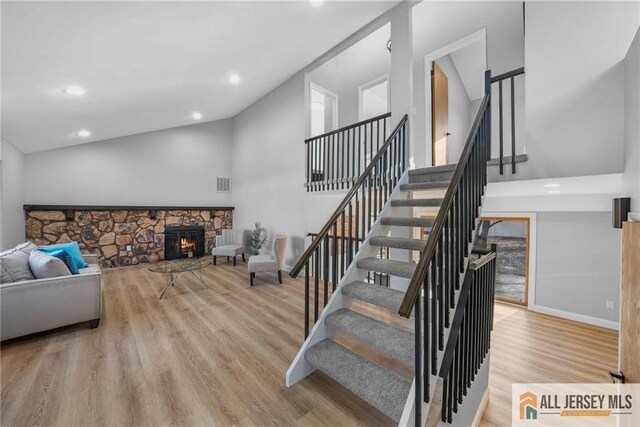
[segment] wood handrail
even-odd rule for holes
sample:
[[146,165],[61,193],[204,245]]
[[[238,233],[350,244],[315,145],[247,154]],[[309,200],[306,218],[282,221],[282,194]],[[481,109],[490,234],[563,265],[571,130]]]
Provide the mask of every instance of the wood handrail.
[[496,257],[496,253],[495,252],[491,252],[483,256],[478,259],[471,262],[469,268],[472,270],[477,270],[479,269],[486,264]]
[[408,115],[405,114],[391,133],[383,145],[361,174],[358,179],[323,227],[318,233],[318,236],[311,243],[289,273],[291,277],[297,277],[300,272],[315,251],[322,240],[329,232],[331,228],[341,215],[343,211],[351,201],[365,181],[379,160],[385,152],[408,119]]
[[457,165],[450,183],[448,187],[426,245],[422,252],[414,273],[399,309],[398,312],[403,317],[409,318],[420,292],[429,264],[435,253],[439,240],[442,235],[445,221],[449,210],[453,201],[454,195],[458,187],[476,139],[475,137],[478,131],[489,102],[490,95],[486,94],[483,99],[466,142],[463,152]]
[[320,135],[308,138],[303,142],[307,143],[314,140],[319,139],[339,133],[343,132],[347,130],[368,124],[377,121],[391,117],[391,112],[390,112],[368,119],[334,130]]

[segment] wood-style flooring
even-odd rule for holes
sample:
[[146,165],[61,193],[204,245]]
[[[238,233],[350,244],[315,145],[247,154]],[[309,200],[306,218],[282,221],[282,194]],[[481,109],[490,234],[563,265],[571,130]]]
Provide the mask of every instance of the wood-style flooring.
[[[285,373],[303,339],[303,283],[285,276],[283,285],[278,284],[274,274],[258,274],[254,287],[249,287],[246,265],[241,263],[236,267],[223,263],[203,270],[208,291],[191,275],[182,276],[162,300],[158,300],[165,278],[142,267],[103,270],[103,315],[100,327],[91,331],[85,323],[4,343],[0,349],[1,379],[1,426],[144,426],[167,425],[201,426],[380,425],[392,425],[390,420],[321,373],[316,373],[288,390],[284,385]],[[496,310],[491,373],[491,395],[482,425],[510,425],[510,382],[605,381],[606,371],[615,369],[617,337],[615,332],[527,312],[523,309],[500,304]],[[393,317],[380,309],[382,317]]]

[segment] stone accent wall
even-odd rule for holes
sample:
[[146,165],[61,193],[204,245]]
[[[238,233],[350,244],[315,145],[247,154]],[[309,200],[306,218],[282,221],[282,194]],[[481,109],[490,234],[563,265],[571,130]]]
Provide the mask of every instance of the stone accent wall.
[[[221,235],[221,229],[232,229],[232,210],[157,210],[155,219],[150,218],[149,211],[106,210],[96,211],[75,211],[73,220],[68,222],[63,211],[42,211],[34,210],[27,213],[26,226],[26,238],[40,245],[46,245],[74,241],[78,241],[80,248],[84,251],[97,254],[102,267],[115,267],[135,265],[148,262],[148,256],[155,252],[164,260],[164,236],[165,226],[203,226],[205,230],[205,253],[210,255],[216,233]],[[127,245],[131,245],[131,250],[127,250]]]

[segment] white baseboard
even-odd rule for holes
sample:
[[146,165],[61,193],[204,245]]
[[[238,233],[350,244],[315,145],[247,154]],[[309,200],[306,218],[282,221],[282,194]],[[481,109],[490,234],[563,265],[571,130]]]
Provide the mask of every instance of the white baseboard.
[[529,305],[529,310],[543,314],[549,315],[566,319],[589,324],[615,330],[619,330],[619,322],[616,322],[585,315],[570,312],[547,307],[535,305]]

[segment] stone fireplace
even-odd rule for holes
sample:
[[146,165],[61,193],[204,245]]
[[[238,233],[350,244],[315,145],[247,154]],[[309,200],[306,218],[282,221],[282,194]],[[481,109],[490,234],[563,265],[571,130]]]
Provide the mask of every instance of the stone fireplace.
[[165,232],[164,245],[165,259],[169,260],[183,258],[189,258],[193,257],[198,258],[205,255],[205,232],[204,227],[200,226],[187,227],[175,226],[165,228]]
[[222,230],[232,228],[233,207],[148,207],[99,206],[75,206],[25,205],[26,225],[26,238],[38,245],[47,245],[78,240],[81,250],[97,254],[102,267],[117,267],[135,265],[148,262],[149,255],[156,253],[162,260],[166,257],[165,231],[176,227],[201,229],[203,242],[200,246],[203,256],[211,253],[216,234],[221,234]]

